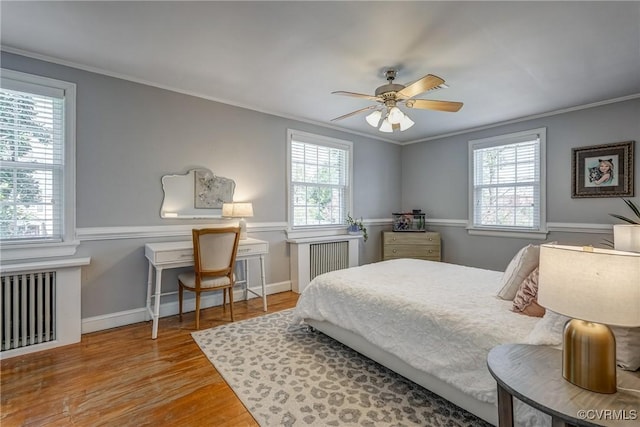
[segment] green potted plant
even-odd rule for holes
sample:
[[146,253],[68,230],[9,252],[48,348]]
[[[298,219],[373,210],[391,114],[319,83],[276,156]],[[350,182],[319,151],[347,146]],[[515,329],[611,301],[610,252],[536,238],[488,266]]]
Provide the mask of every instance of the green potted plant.
[[640,224],[640,209],[634,202],[629,199],[622,199],[636,216],[636,219],[626,217],[621,215],[610,213],[609,215],[616,218],[631,224]]
[[354,219],[349,213],[346,218],[346,222],[348,226],[348,232],[351,234],[357,234],[362,233],[364,241],[366,242],[368,238],[368,234],[362,218],[358,219]]

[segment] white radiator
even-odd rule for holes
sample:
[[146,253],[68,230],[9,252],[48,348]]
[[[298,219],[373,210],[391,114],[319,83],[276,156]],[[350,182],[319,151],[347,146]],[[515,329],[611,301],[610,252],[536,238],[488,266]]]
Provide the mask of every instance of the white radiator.
[[47,260],[32,262],[0,265],[0,282],[0,359],[7,358],[79,342],[81,338],[81,266],[88,265],[90,258],[71,258],[59,260]]
[[348,241],[337,241],[333,242],[327,242],[310,244],[310,280],[321,274],[332,271],[347,268],[349,265],[349,260]]
[[0,320],[1,324],[1,350],[3,351],[51,341],[56,338],[55,317],[55,310],[56,274],[54,270],[49,272],[26,273],[1,276],[1,284],[2,294],[0,301],[2,314]]
[[323,273],[339,269],[357,266],[359,262],[359,242],[362,237],[349,235],[337,235],[312,238],[289,239],[290,248],[290,271],[293,292],[301,293],[313,278]]

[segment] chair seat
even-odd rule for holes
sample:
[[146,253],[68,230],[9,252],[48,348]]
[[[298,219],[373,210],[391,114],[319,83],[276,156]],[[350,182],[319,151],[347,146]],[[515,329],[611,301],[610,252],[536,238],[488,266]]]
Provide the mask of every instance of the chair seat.
[[[201,289],[208,289],[227,286],[231,283],[227,276],[219,276],[217,277],[211,277],[201,281]],[[196,278],[195,272],[190,272],[182,273],[178,275],[178,280],[183,283],[184,286],[195,289],[196,283],[195,276]],[[234,279],[235,281],[235,274]]]

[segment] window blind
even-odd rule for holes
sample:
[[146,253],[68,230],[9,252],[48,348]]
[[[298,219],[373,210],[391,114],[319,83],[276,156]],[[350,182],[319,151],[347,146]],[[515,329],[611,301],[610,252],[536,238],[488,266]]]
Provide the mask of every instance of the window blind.
[[291,139],[290,146],[290,168],[291,172],[290,193],[290,202],[293,227],[316,226],[344,224],[348,208],[347,204],[349,188],[349,149],[335,144],[325,144],[310,142],[308,138],[298,137],[294,134]]
[[541,229],[541,195],[540,138],[538,134],[529,134],[485,144],[477,144],[473,149],[473,227],[503,228],[535,231]]
[[[64,136],[64,102],[63,91],[52,88],[19,82],[3,79],[0,91],[0,235],[3,241],[45,240],[50,241],[61,241],[64,233],[63,226]],[[30,90],[25,92],[17,89]]]

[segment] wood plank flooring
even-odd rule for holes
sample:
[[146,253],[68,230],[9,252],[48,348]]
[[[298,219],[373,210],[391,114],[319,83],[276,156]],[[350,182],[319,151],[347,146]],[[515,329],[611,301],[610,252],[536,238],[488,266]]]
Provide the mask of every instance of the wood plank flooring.
[[[189,335],[195,328],[194,313],[187,313],[182,324],[176,316],[160,319],[158,340],[151,340],[151,323],[147,322],[83,335],[81,343],[0,361],[0,423],[1,427],[20,426],[228,426],[257,426],[256,422]],[[261,298],[236,302],[233,307],[236,321],[263,315]],[[268,296],[269,313],[295,307],[298,295],[291,291]],[[201,311],[201,330],[229,322],[229,310],[224,315],[220,306]]]

